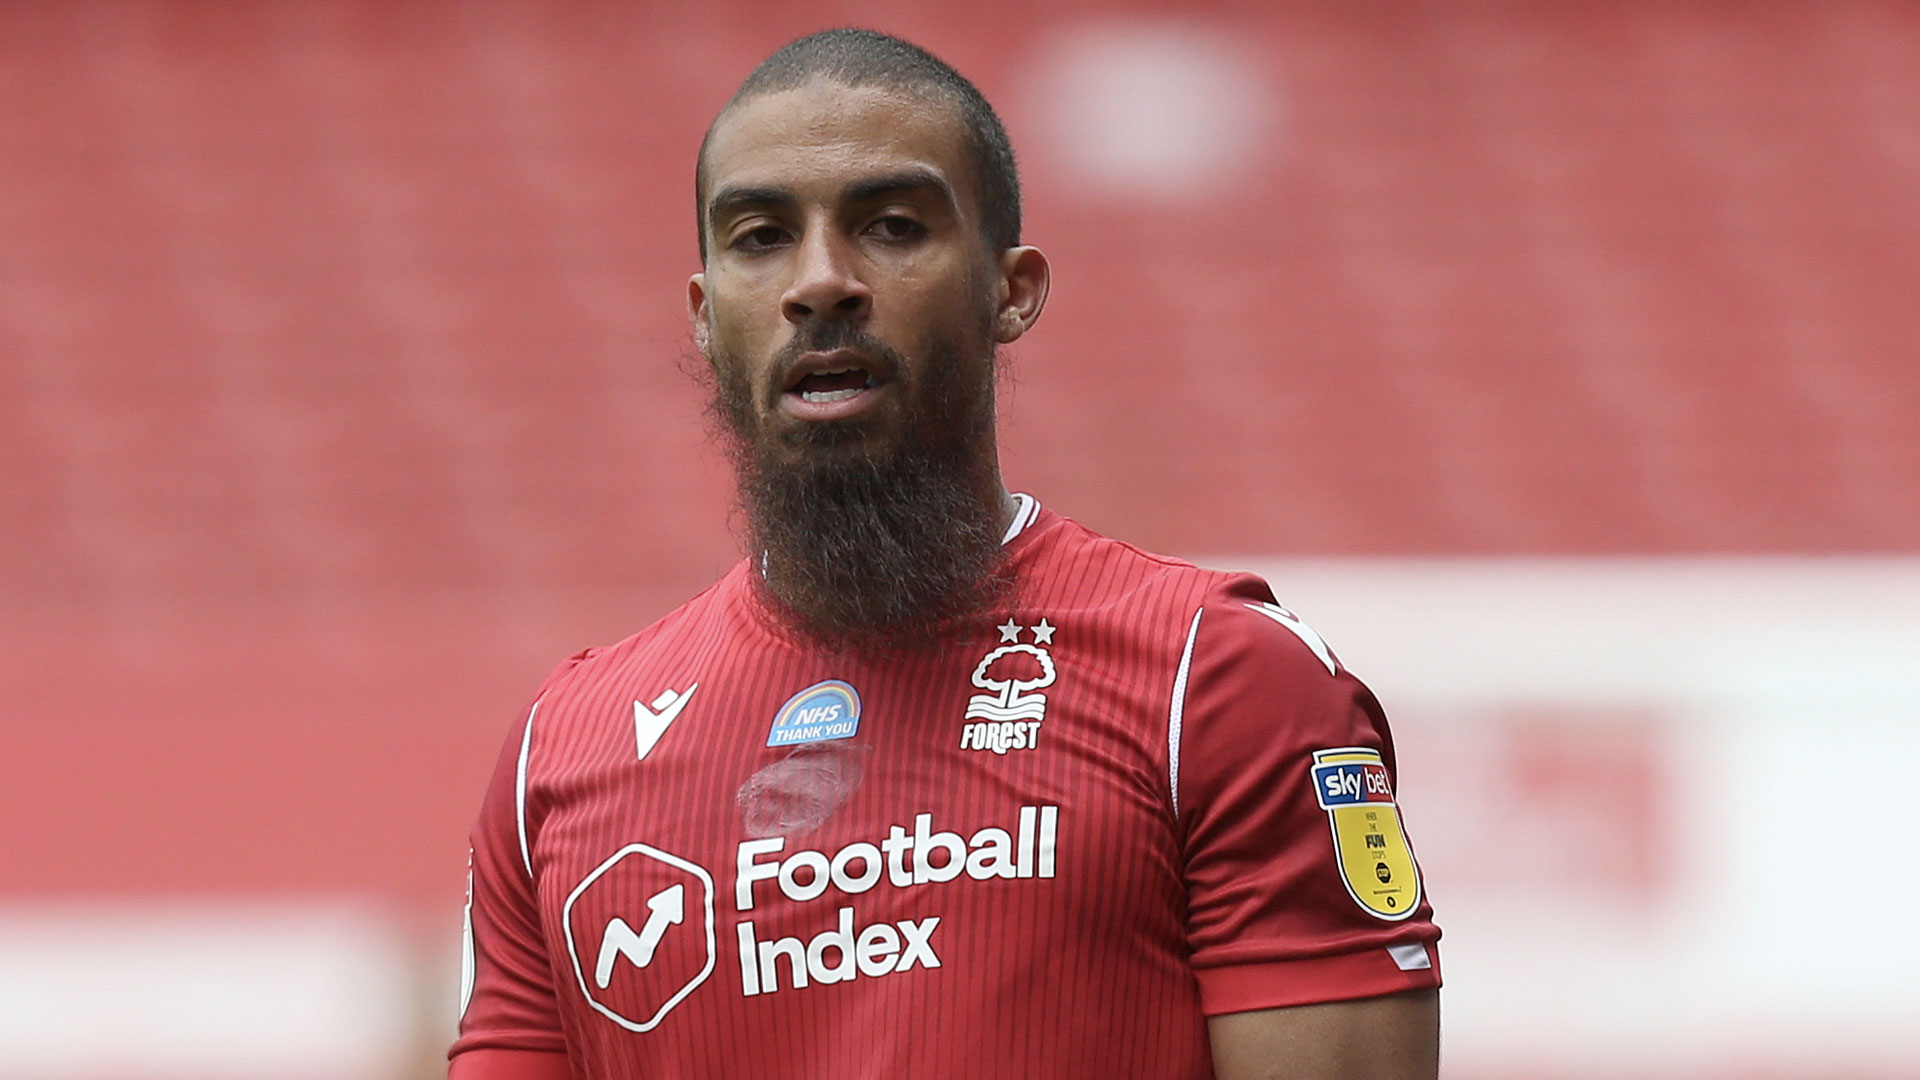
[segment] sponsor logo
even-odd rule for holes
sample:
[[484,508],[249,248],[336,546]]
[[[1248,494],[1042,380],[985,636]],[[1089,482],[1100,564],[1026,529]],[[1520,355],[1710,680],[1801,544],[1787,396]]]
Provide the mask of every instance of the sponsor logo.
[[799,990],[813,983],[830,984],[862,977],[877,978],[919,966],[930,969],[942,966],[930,939],[941,921],[939,917],[869,925],[856,930],[854,908],[846,906],[838,908],[836,928],[821,932],[803,944],[797,936],[762,942],[756,941],[754,924],[749,920],[736,925],[744,997],[780,991],[781,959],[787,960],[788,985]]
[[[1011,618],[999,628],[1002,644],[987,653],[972,672],[971,683],[983,692],[970,696],[959,747],[1004,755],[1011,750],[1036,748],[1048,700],[1042,691],[1056,682],[1057,671],[1048,649],[1058,628],[1043,617],[1034,627],[1023,627]],[[1030,629],[1034,639],[1032,645],[1019,640]]]
[[[969,831],[938,828],[932,813],[917,813],[909,824],[891,824],[884,835],[845,843],[836,850],[793,849],[782,835],[744,841],[737,845],[733,899],[738,918],[731,936],[740,975],[739,993],[754,997],[942,968],[939,914],[888,912],[886,918],[861,918],[859,907],[876,903],[869,893],[977,881],[1053,879],[1056,875],[1060,808],[1025,805],[1014,820]],[[716,966],[716,902],[712,874],[694,863],[638,842],[622,848],[585,876],[566,899],[561,923],[578,988],[593,1009],[628,1031],[649,1032],[710,977]],[[897,908],[900,903],[889,897],[877,903]]]
[[1257,603],[1247,602],[1245,606],[1269,618],[1290,632],[1309,648],[1327,669],[1330,675],[1338,675],[1338,662],[1329,647],[1321,636],[1289,610],[1276,603]]
[[638,701],[634,701],[635,731],[637,760],[644,760],[688,703],[699,687],[696,682],[683,693],[669,688],[655,698],[650,707]]
[[1378,751],[1367,748],[1340,748],[1316,751],[1310,773],[1319,806],[1327,812],[1339,871],[1349,894],[1362,909],[1379,918],[1397,921],[1410,916],[1420,903],[1421,887],[1418,871],[1402,828],[1388,772]]
[[716,961],[714,886],[710,873],[696,864],[638,842],[622,848],[587,875],[569,895],[562,910],[562,930],[580,991],[595,1010],[630,1031],[648,1032],[713,973]]
[[1357,762],[1315,764],[1312,770],[1319,805],[1324,809],[1363,803],[1382,803],[1392,805],[1393,800],[1388,773],[1383,763]]
[[861,714],[860,696],[850,684],[839,680],[827,680],[804,689],[787,700],[775,715],[766,745],[770,748],[852,737],[857,733]]
[[[781,899],[800,905],[833,893],[850,901],[884,883],[898,889],[969,879],[1051,879],[1055,874],[1059,810],[1054,806],[1022,806],[1015,829],[984,827],[963,838],[961,833],[934,829],[931,813],[916,814],[911,829],[895,823],[883,839],[851,842],[831,854],[806,848],[784,855],[785,837],[750,840],[738,846],[735,885],[735,907],[746,913]],[[942,966],[933,938],[941,917],[861,924],[851,903],[837,903],[833,924],[810,936],[766,937],[751,918],[735,926],[743,995],[749,996],[893,974]]]

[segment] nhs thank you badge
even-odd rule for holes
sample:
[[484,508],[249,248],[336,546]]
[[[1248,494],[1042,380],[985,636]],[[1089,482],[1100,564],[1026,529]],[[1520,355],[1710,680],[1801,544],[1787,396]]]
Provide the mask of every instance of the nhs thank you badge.
[[771,748],[852,737],[857,733],[861,714],[861,702],[857,690],[842,680],[828,680],[810,686],[789,698],[776,713],[766,745]]

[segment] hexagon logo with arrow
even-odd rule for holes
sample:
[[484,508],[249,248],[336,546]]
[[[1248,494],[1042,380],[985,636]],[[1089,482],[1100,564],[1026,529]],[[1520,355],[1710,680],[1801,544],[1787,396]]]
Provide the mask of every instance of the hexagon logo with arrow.
[[594,1009],[626,1029],[642,1033],[652,1029],[712,973],[716,959],[713,881],[710,874],[700,866],[642,843],[625,846],[598,866],[570,894],[563,909],[562,926],[580,990]]

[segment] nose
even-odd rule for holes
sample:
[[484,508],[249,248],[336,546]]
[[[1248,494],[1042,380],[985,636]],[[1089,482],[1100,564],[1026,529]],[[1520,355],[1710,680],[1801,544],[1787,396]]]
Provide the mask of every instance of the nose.
[[872,292],[855,271],[852,253],[846,243],[826,230],[815,229],[799,243],[795,274],[782,298],[782,313],[789,322],[800,323],[815,317],[859,319],[865,317],[872,304]]

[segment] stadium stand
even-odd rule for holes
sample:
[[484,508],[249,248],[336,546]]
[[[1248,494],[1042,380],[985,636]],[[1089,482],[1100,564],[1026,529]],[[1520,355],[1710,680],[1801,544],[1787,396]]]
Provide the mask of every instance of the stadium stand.
[[[679,300],[693,266],[690,157],[708,118],[754,59],[808,28],[877,19],[873,7],[837,2],[771,15],[755,4],[70,3],[0,5],[0,630],[1,758],[38,763],[0,789],[0,898],[346,893],[437,921],[458,897],[462,837],[500,731],[553,660],[646,623],[736,558],[724,462],[708,445]],[[1059,280],[1046,320],[1015,352],[1004,411],[1009,480],[1093,526],[1168,552],[1288,555],[1888,555],[1920,551],[1920,10],[1900,2],[1637,5],[1218,3],[1182,9],[1185,26],[1268,107],[1212,175],[1150,194],[1113,187],[1049,138],[1048,61],[1077,34],[1119,19],[1100,4],[892,4],[883,27],[924,40],[981,82],[1024,152],[1029,236],[1053,255]]]

